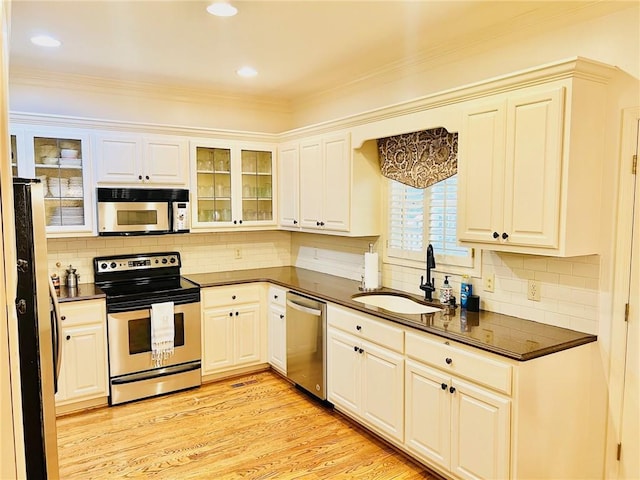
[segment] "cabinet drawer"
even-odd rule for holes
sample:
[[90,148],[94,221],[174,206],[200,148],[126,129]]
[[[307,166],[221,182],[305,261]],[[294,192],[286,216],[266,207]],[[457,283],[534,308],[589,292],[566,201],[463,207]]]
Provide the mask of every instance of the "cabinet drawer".
[[106,306],[104,300],[87,300],[85,301],[64,302],[60,304],[60,314],[62,318],[62,323],[63,327],[79,325],[94,324],[104,324],[106,321]]
[[365,314],[361,314],[329,304],[327,308],[327,320],[329,325],[351,334],[359,338],[365,339],[376,343],[387,348],[403,353],[404,349],[404,331],[400,328],[394,326],[384,321],[378,320]]
[[279,305],[284,307],[286,303],[286,290],[276,287],[270,285],[268,293],[268,300],[270,304],[275,305]]
[[261,292],[261,286],[248,284],[240,286],[236,285],[227,287],[214,287],[202,290],[202,301],[204,309],[223,305],[229,305],[256,302],[260,302]]
[[512,366],[508,364],[446,344],[444,340],[436,340],[417,334],[409,332],[406,335],[406,354],[410,357],[453,375],[465,378],[507,394],[511,394],[512,372]]

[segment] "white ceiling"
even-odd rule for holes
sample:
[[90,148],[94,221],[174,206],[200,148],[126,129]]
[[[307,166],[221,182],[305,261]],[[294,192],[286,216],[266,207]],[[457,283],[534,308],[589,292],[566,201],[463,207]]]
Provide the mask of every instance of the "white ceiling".
[[[12,26],[10,44],[10,67],[25,70],[48,71],[185,87],[207,88],[218,94],[247,95],[287,101],[370,76],[441,53],[442,49],[463,48],[467,43],[506,35],[516,29],[538,29],[547,25],[594,17],[627,7],[635,2],[607,1],[404,1],[400,0],[372,1],[234,1],[240,12],[232,18],[213,17],[206,12],[207,1],[171,1],[121,0],[101,1],[13,0],[12,5]],[[64,43],[57,50],[33,46],[28,39],[36,33],[50,33]],[[259,76],[249,79],[239,78],[234,72],[246,63],[259,70]]]

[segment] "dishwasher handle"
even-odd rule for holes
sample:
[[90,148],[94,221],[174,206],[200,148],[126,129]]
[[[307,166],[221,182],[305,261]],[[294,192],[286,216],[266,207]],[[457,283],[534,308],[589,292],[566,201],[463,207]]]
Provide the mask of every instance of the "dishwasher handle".
[[292,308],[293,309],[316,316],[321,316],[322,314],[322,310],[311,308],[297,303],[289,299],[287,299],[287,306]]

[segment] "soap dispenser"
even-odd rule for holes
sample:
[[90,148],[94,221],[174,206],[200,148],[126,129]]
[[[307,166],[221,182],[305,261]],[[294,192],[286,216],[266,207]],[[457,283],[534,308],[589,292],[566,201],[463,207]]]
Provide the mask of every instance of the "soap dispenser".
[[440,302],[443,304],[449,304],[451,298],[452,292],[452,288],[448,281],[449,276],[445,276],[445,279],[443,284],[440,290]]

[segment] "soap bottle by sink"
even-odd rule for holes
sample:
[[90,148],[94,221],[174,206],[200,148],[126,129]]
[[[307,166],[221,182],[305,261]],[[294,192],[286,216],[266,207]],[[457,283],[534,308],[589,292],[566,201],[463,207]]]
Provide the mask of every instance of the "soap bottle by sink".
[[440,301],[443,305],[447,305],[450,303],[452,292],[452,288],[448,281],[449,276],[445,276],[445,279],[443,284],[440,290]]

